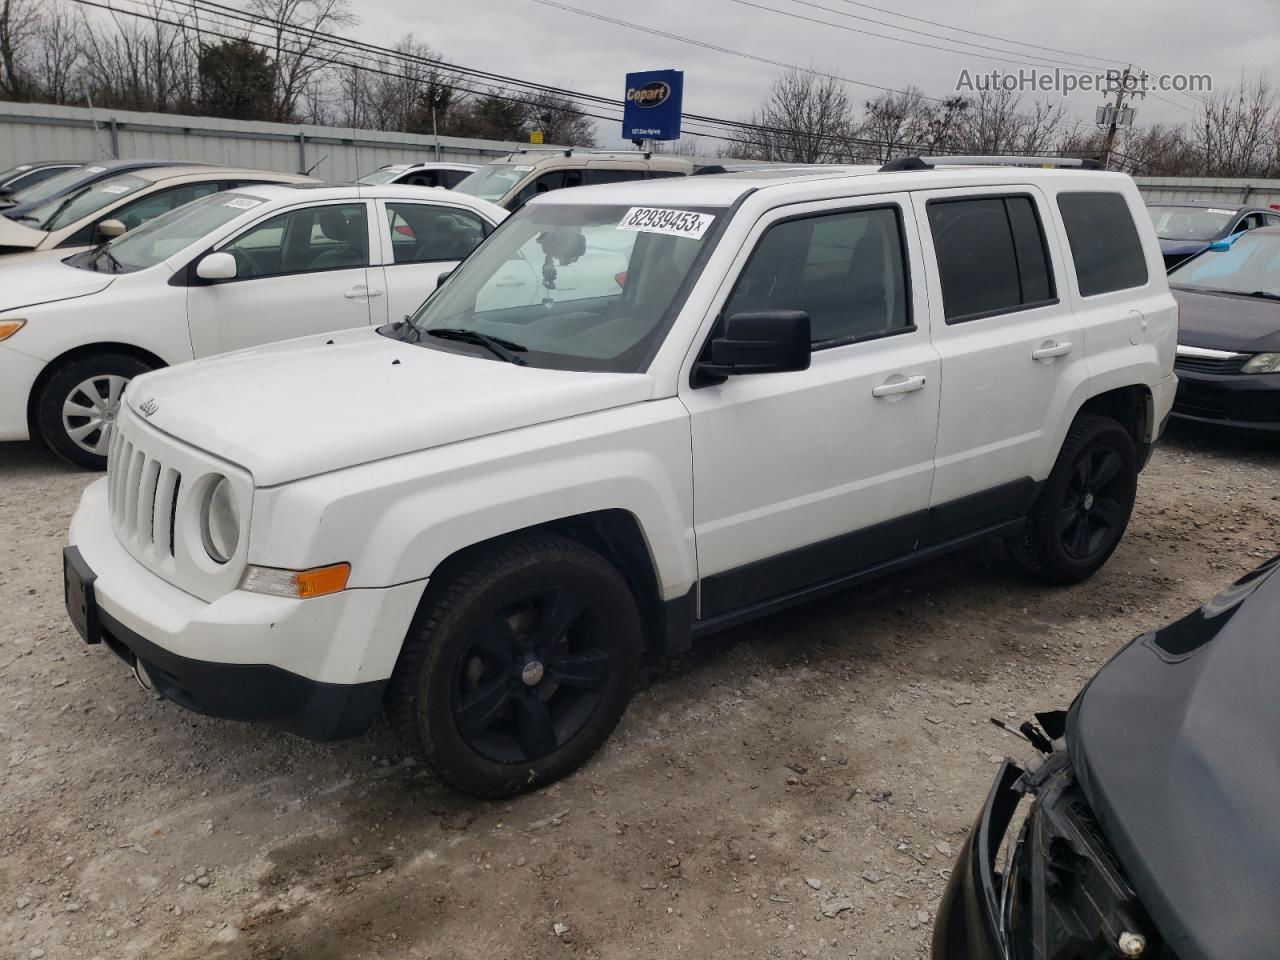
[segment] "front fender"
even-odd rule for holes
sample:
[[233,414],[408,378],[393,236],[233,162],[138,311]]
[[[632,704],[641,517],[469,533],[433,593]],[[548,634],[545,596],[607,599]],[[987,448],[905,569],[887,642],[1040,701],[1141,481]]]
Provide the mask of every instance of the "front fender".
[[493,538],[566,517],[606,510],[623,510],[634,516],[645,537],[664,599],[686,594],[696,578],[692,515],[692,454],[687,410],[672,397],[575,417],[377,462],[259,491],[255,497],[248,555],[252,563],[296,569],[342,561],[353,564],[349,587],[381,587],[429,577],[442,561],[462,549]]

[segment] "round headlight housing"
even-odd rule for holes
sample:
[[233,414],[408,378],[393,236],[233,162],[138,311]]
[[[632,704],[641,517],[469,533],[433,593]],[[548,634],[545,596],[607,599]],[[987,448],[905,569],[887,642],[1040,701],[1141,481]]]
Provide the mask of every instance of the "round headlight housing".
[[241,518],[238,504],[230,480],[224,476],[220,476],[208,485],[203,502],[201,525],[204,546],[211,559],[220,564],[225,564],[234,556],[238,548],[241,531]]

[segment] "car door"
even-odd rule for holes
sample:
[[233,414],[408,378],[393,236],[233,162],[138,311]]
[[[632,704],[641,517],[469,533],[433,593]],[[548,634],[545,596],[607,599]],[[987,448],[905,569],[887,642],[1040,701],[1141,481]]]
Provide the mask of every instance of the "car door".
[[453,269],[493,230],[493,226],[472,210],[459,206],[411,200],[377,201],[381,239],[381,268],[374,268],[381,272],[387,295],[373,309],[375,322],[400,319],[412,313],[436,288],[440,275]]
[[312,334],[370,324],[370,303],[383,297],[381,273],[370,279],[371,214],[369,202],[345,200],[304,206],[267,216],[217,248],[235,256],[238,276],[230,280],[212,282],[190,281],[187,300],[188,321],[196,357]]
[[700,586],[700,616],[705,618],[778,597],[911,552],[923,528],[931,486],[939,396],[939,359],[929,339],[928,303],[911,278],[921,275],[920,250],[905,193],[861,201],[827,201],[775,210],[756,225],[721,300],[717,326],[734,313],[801,309],[810,315],[813,343],[811,367],[801,372],[734,376],[717,385],[680,387],[690,413],[693,451],[695,532]]
[[1025,514],[1053,459],[1048,447],[1059,443],[1073,392],[1088,376],[1081,325],[1057,287],[1064,270],[1058,245],[1049,241],[1045,224],[1053,223],[1044,195],[1029,186],[914,192],[913,198],[924,249],[930,300],[941,305],[942,322],[934,324],[933,342],[941,357],[942,392],[929,540],[942,540]]

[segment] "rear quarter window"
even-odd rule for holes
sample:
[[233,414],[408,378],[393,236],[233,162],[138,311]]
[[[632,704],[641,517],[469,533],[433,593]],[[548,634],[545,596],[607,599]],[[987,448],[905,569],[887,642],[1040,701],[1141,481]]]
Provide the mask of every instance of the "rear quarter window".
[[1088,191],[1060,193],[1056,199],[1068,238],[1081,295],[1086,297],[1146,285],[1148,278],[1147,264],[1141,241],[1126,199],[1121,193]]

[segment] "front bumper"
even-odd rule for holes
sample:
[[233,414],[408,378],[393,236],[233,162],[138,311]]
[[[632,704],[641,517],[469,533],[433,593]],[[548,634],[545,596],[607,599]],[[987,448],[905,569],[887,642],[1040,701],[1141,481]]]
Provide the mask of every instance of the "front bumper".
[[1186,420],[1240,429],[1263,431],[1280,431],[1280,374],[1212,374],[1179,369],[1179,384],[1173,407],[1173,416]]
[[[1001,768],[974,829],[959,855],[940,906],[932,943],[933,960],[1067,960],[1121,956],[1118,945],[1137,935],[1151,950],[1143,955],[1172,960],[1122,873],[1081,792],[1065,750],[1061,748],[1023,770],[1006,761]],[[996,862],[1019,803],[1027,795],[1035,798],[1001,873]]]
[[[45,362],[0,344],[0,441],[19,441],[29,439],[28,403],[37,378],[46,366]],[[15,340],[24,332],[19,330]]]
[[294,600],[234,590],[208,604],[151,573],[119,544],[110,525],[104,477],[87,488],[72,522],[66,557],[69,589],[75,579],[88,580],[87,594],[96,626],[88,640],[100,640],[167,698],[195,712],[228,719],[266,723],[315,740],[331,740],[360,735],[367,730],[381,708],[382,695],[423,590],[423,580],[384,589],[352,589],[314,599]]

